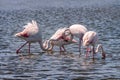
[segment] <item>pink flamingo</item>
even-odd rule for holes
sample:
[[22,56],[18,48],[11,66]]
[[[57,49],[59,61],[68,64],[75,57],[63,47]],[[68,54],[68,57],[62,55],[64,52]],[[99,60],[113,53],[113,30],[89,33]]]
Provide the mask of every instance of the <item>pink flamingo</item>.
[[67,28],[61,28],[57,30],[50,39],[45,41],[43,45],[45,46],[43,47],[48,47],[48,43],[50,43],[51,47],[50,46],[49,50],[52,50],[54,46],[59,46],[61,52],[63,48],[63,51],[67,51],[66,50],[64,46],[64,45],[73,44],[71,43],[76,43],[77,42],[74,38],[73,40],[73,36],[68,34],[70,33],[69,32],[65,32],[67,33],[63,36],[63,34]]
[[81,44],[83,35],[88,31],[86,27],[82,25],[78,24],[73,24],[75,25],[71,25],[67,30],[66,28],[66,31],[70,31],[72,35],[77,37],[78,39],[79,37],[79,51],[81,55]]
[[48,50],[49,46],[48,48],[44,48],[43,46],[42,39],[42,35],[40,30],[38,26],[36,21],[32,20],[32,22],[27,24],[27,25],[24,26],[24,30],[14,35],[25,40],[26,42],[26,43],[22,45],[19,49],[17,49],[16,53],[18,54],[21,48],[22,48],[27,44],[29,44],[29,55],[30,53],[30,44],[34,42],[38,42],[40,45],[41,49],[45,51]]
[[[92,31],[89,31],[85,33],[83,37],[83,46],[87,46],[88,47],[90,45],[92,45],[93,58],[94,58],[94,54],[99,51],[100,47],[102,51],[102,57],[104,60],[105,56],[105,53],[103,49],[102,45],[99,44],[95,52],[95,43],[96,45],[98,41],[98,37],[96,32]],[[88,53],[85,54],[88,55]],[[88,51],[88,48],[87,49]]]

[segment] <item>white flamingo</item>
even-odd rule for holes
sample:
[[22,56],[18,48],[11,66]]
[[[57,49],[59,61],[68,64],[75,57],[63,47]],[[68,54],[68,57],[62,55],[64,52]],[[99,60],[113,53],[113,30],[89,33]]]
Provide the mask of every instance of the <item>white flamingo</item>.
[[24,26],[24,30],[14,35],[25,40],[26,42],[26,43],[22,45],[19,49],[17,49],[16,53],[19,53],[20,49],[22,48],[27,44],[29,44],[29,54],[30,52],[30,44],[34,42],[38,42],[40,45],[41,49],[45,51],[48,50],[49,46],[48,48],[44,48],[43,46],[42,39],[42,35],[41,31],[38,26],[36,21],[32,20],[33,21]]
[[[95,50],[95,46],[98,42],[98,36],[96,32],[92,31],[89,31],[85,33],[83,37],[83,46],[87,46],[88,47],[90,45],[92,45],[93,58],[94,58],[94,54],[100,50],[101,47],[102,53],[102,57],[104,60],[105,56],[106,58],[105,53],[101,44],[98,45],[96,51]],[[87,52],[86,54],[88,54]]]
[[66,31],[70,31],[72,35],[77,37],[78,39],[79,37],[79,51],[81,55],[81,44],[83,35],[88,31],[86,27],[80,24],[73,24],[75,25],[71,25],[67,30],[66,28]]
[[[43,45],[45,46],[43,47],[48,47],[48,43],[50,43],[51,48],[50,46],[49,50],[52,50],[54,46],[59,46],[60,50],[61,51],[66,51],[65,47],[64,46],[64,45],[73,44],[71,43],[76,43],[77,42],[74,38],[73,40],[73,36],[70,36],[68,35],[69,33],[70,32],[66,33],[67,34],[63,36],[63,34],[67,28],[61,28],[57,30],[50,39],[45,41]],[[64,50],[62,50],[62,49],[63,49]]]

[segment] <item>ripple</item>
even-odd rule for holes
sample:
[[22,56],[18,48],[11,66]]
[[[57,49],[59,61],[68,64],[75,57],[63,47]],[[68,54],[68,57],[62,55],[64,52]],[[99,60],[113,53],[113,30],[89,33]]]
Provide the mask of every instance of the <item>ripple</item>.
[[[50,8],[43,8],[35,10],[29,9],[11,10],[3,11],[5,10],[0,10],[0,43],[1,41],[0,48],[0,79],[5,80],[59,80],[57,79],[64,80],[94,80],[98,79],[105,80],[114,79],[119,80],[120,78],[120,66],[119,59],[120,61],[120,56],[119,51],[120,53],[119,45],[120,41],[119,37],[120,33],[119,34],[120,30],[119,28],[120,24],[119,14],[120,16],[119,6],[113,5],[109,5],[109,7],[97,7],[89,8],[89,7],[71,8],[56,7]],[[28,47],[26,46],[22,49],[20,54],[17,55],[15,52],[18,47],[25,42],[23,41],[25,40],[18,39],[13,36],[16,33],[22,30],[22,26],[33,19],[37,21],[39,24],[39,26],[42,30],[43,35],[43,39],[47,39],[51,37],[51,36],[58,28],[63,27],[68,27],[73,24],[78,23],[85,25],[89,30],[93,30],[97,32],[98,32],[99,37],[99,41],[104,47],[106,54],[106,59],[104,59],[104,60],[99,57],[97,57],[93,60],[91,56],[86,59],[84,54],[82,54],[80,58],[79,56],[78,47],[78,43],[72,45],[66,46],[67,52],[63,52],[61,55],[58,47],[55,47],[53,52],[44,52],[42,51],[37,43],[31,45],[31,55],[28,55],[27,51]]]

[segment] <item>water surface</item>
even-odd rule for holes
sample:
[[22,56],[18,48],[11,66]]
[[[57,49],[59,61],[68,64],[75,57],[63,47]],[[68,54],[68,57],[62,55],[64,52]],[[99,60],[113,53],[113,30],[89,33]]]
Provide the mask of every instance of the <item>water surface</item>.
[[[77,1],[70,0],[68,3],[67,0],[62,1],[64,0],[57,1],[59,0],[53,0],[53,3],[57,5],[52,5],[51,6],[52,2],[48,3],[47,4],[48,0],[40,1],[36,0],[36,5],[32,5],[35,3],[30,0],[21,1],[17,1],[11,0],[10,4],[8,2],[10,1],[6,0],[1,0],[0,17],[0,79],[5,80],[78,80],[76,79],[83,80],[97,80],[95,79],[101,80],[99,79],[106,80],[119,80],[120,78],[120,44],[120,37],[119,39],[120,33],[120,28],[119,30],[120,24],[120,5],[118,0],[102,0],[98,2],[95,0],[92,2],[81,0],[75,0]],[[21,50],[21,54],[18,55],[15,53],[17,48],[19,48],[25,41],[18,38],[14,37],[14,34],[20,31],[22,31],[24,25],[31,20],[36,20],[38,23],[40,28],[42,29],[43,39],[49,39],[56,30],[61,27],[69,27],[70,25],[78,23],[86,26],[89,30],[93,30],[97,32],[99,36],[99,43],[103,44],[105,51],[107,56],[105,60],[100,57],[93,60],[94,59],[88,58],[86,59],[84,53],[79,59],[78,44],[78,43],[66,46],[67,52],[63,53],[60,54],[59,49],[58,47],[55,47],[53,52],[52,53],[48,52],[44,52],[40,49],[39,44],[36,43],[32,44],[31,49],[31,56],[30,54],[29,56],[27,51],[28,47],[26,46]],[[83,5],[79,5],[80,2]],[[18,5],[23,4],[20,6]],[[37,4],[40,3],[39,5]]]

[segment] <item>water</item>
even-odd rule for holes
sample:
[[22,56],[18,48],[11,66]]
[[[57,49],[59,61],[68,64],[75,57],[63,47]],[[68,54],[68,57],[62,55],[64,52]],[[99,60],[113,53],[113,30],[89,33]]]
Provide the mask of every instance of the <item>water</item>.
[[[79,80],[101,80],[99,79],[106,80],[120,80],[120,61],[119,63],[120,57],[120,37],[119,39],[120,33],[120,28],[119,30],[120,22],[120,1],[118,0],[102,0],[98,2],[95,0],[93,2],[81,0],[75,0],[77,1],[70,0],[68,3],[67,0],[53,0],[49,3],[48,0],[41,1],[37,0],[36,1],[26,0],[17,1],[11,0],[11,3],[7,0],[1,0],[0,7],[0,79],[3,80]],[[16,49],[20,47],[24,42],[25,41],[15,37],[14,38],[14,34],[22,30],[24,25],[31,20],[35,20],[39,23],[39,27],[42,29],[43,39],[49,39],[56,30],[61,27],[67,27],[73,24],[77,23],[85,25],[89,30],[93,30],[97,32],[99,36],[99,43],[103,44],[105,51],[107,56],[105,60],[100,58],[97,58],[94,60],[90,58],[85,58],[84,53],[79,59],[78,44],[74,44],[67,46],[66,45],[67,52],[60,54],[58,46],[54,48],[54,52],[50,53],[48,52],[44,52],[39,48],[39,44],[36,43],[32,44],[31,49],[31,55],[28,55],[27,51],[28,47],[26,46],[22,49],[21,54],[18,55],[15,53]],[[81,3],[81,5],[78,4]]]

